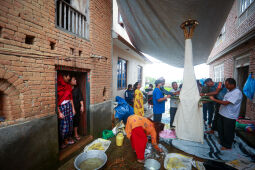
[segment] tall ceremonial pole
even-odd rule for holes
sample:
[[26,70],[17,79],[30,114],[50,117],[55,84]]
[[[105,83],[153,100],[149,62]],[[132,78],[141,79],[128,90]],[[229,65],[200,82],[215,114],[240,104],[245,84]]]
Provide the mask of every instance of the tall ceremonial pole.
[[183,85],[180,94],[180,103],[179,103],[174,122],[174,124],[176,127],[176,132],[177,138],[192,141],[199,142],[203,143],[203,118],[202,109],[199,105],[200,95],[198,89],[195,75],[194,70],[193,62],[192,43],[191,39],[193,35],[195,28],[198,24],[198,21],[189,19],[181,24],[181,28],[182,28],[184,32],[185,42],[185,57],[184,64]]

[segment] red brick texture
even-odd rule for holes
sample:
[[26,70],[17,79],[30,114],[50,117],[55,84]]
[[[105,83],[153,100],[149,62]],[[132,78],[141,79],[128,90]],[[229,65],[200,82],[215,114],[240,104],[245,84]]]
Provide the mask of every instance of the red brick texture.
[[[247,108],[246,113],[247,117],[251,118],[251,119],[255,120],[255,103],[250,100],[248,100],[247,103]],[[249,71],[254,73],[255,74],[255,49],[254,50],[255,42],[254,44],[252,52],[251,50],[250,62]],[[255,78],[255,75],[254,75],[253,74],[253,78]]]
[[[254,50],[255,44],[255,38],[254,40],[250,40],[250,41],[241,45],[237,48],[229,53],[225,55],[219,59],[210,64],[210,77],[214,78],[214,69],[213,71],[214,66],[216,66],[222,63],[224,63],[224,79],[231,77],[233,78],[234,76],[234,69],[235,65],[234,64],[235,58],[240,56],[246,53],[249,53],[250,55],[249,59],[250,57],[249,64],[250,62],[249,68],[249,72],[251,72],[255,73],[255,48]],[[247,102],[246,112],[246,116],[250,118],[255,120],[255,103],[251,103],[253,102],[249,100]]]
[[[226,48],[251,31],[254,31],[255,27],[255,3],[252,4],[244,13],[240,15],[238,11],[239,11],[239,1],[235,0],[231,10],[226,21],[226,25],[225,40],[213,49],[209,57],[212,58],[220,52]],[[214,72],[213,68],[219,64],[224,63],[224,78],[234,77],[235,65],[235,58],[239,57],[245,54],[250,54],[249,61],[249,72],[255,72],[255,39],[253,38],[237,47],[214,61],[210,63],[210,77],[214,78]],[[246,116],[255,120],[255,103],[247,99]],[[246,16],[246,19],[240,19]]]
[[[0,8],[0,91],[3,97],[0,98],[4,104],[2,105],[3,110],[0,114],[4,115],[7,120],[0,125],[3,126],[25,120],[55,114],[55,92],[56,66],[60,65],[84,69],[88,70],[90,75],[90,104],[102,103],[105,100],[111,100],[112,67],[111,54],[112,47],[111,42],[112,14],[112,2],[109,0],[90,0],[89,6],[90,18],[89,40],[83,39],[60,30],[55,26],[55,0],[48,1],[40,0],[36,1],[30,0],[0,0],[1,5]],[[35,36],[34,43],[30,45],[25,43],[25,39],[26,35]],[[91,54],[105,56],[101,59],[90,58]],[[55,49],[51,50],[50,42],[56,42]],[[74,48],[74,54],[70,54],[70,48]],[[106,88],[105,96],[103,97],[103,89]],[[79,56],[79,51],[82,51],[81,56]]]
[[[225,33],[225,37],[224,41],[217,46],[213,48],[213,49],[209,57],[209,58],[213,57],[230,45],[237,40],[255,28],[255,12],[251,13],[250,12],[252,9],[250,8],[254,6],[255,6],[255,3],[252,4],[248,10],[241,15],[239,13],[239,0],[235,0],[235,1],[229,14],[226,20],[225,25],[226,32]],[[241,20],[242,16],[246,15],[246,12],[249,12],[247,15],[247,18],[245,20]]]

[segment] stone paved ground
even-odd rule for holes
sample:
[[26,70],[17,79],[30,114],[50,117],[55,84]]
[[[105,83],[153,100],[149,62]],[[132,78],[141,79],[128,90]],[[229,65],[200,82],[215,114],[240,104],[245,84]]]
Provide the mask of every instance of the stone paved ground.
[[[111,144],[107,151],[106,152],[108,159],[106,164],[103,169],[108,170],[120,170],[120,169],[124,170],[133,169],[142,170],[143,168],[143,164],[138,163],[136,160],[136,155],[134,151],[132,149],[130,141],[125,137],[124,141],[123,146],[119,147],[120,146],[116,146],[116,140],[114,136],[111,140]],[[74,166],[73,165],[74,160],[77,155],[76,155],[66,163],[59,168],[59,170],[75,170]],[[192,156],[164,143],[160,143],[165,147],[166,147],[169,153],[180,153],[188,156]],[[156,154],[161,155],[157,160],[161,163],[161,169],[164,169],[163,164],[164,166],[164,159],[163,155],[158,153]],[[198,158],[195,157],[196,160],[203,161],[202,159]]]
[[[126,170],[133,169],[140,170],[144,169],[143,164],[138,163],[136,160],[136,155],[134,151],[132,149],[130,141],[125,137],[124,141],[123,146],[120,147],[116,146],[116,138],[114,137],[112,138],[111,139],[111,144],[107,151],[106,152],[108,159],[106,164],[103,168],[103,169],[108,170]],[[59,170],[73,170],[75,169],[73,165],[74,160],[77,155],[71,159],[59,168]],[[168,153],[180,153],[188,156],[192,156],[169,145],[165,143],[161,143],[168,151]],[[164,158],[163,154],[156,153],[161,156],[156,159],[161,163],[161,169],[164,169]],[[167,117],[169,117],[169,111],[167,112],[168,108],[169,110],[169,106],[167,103],[166,108],[166,113],[162,116]],[[152,111],[152,110],[148,110],[145,116],[150,118]],[[196,160],[203,161],[203,159],[197,158],[193,158]]]

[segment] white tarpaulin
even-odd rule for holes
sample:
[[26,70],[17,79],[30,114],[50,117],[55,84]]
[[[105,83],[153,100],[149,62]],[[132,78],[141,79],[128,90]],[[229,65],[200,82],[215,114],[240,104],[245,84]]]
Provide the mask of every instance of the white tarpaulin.
[[117,0],[118,6],[126,29],[130,39],[134,46],[139,50],[168,64],[178,67],[183,67],[184,63],[184,38],[182,30],[181,31],[180,26],[186,19],[196,19],[199,23],[192,39],[194,46],[194,65],[205,63],[222,28],[234,1],[232,0]]
[[192,43],[191,39],[186,39],[185,42],[185,59],[183,79],[183,85],[180,94],[180,100],[174,121],[174,125],[176,126],[176,135],[179,139],[190,140],[190,141],[203,142],[204,133],[203,130],[203,118],[202,109],[199,105],[200,96],[199,93],[196,81],[193,65]]

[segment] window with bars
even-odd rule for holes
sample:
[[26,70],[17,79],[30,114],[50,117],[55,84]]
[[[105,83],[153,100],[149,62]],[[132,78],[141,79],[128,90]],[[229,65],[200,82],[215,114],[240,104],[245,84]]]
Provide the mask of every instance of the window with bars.
[[117,72],[117,88],[120,89],[125,89],[127,86],[127,61],[123,59],[118,58],[120,59],[118,59]]
[[224,64],[219,64],[221,65],[214,66],[214,81],[217,82],[224,82]]
[[240,8],[240,12],[242,13],[255,1],[253,0],[241,0]]
[[138,81],[141,85],[142,81],[142,67],[141,66],[137,66],[138,78],[137,82]]
[[[56,3],[56,23],[57,27],[75,35],[84,38],[89,39],[89,24],[88,9],[88,5],[87,6],[79,7],[83,9],[81,9],[73,7],[70,3],[70,0],[57,0]],[[87,5],[88,3],[88,2],[86,3]]]

